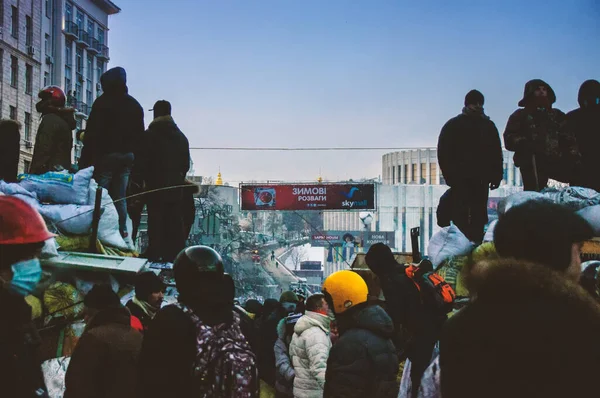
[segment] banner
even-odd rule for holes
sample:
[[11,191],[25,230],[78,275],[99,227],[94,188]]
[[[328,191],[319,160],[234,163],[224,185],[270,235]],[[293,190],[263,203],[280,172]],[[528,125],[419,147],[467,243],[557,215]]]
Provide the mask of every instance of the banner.
[[366,232],[354,231],[329,231],[319,234],[312,234],[310,244],[314,247],[340,247],[344,248],[353,247],[364,247],[367,251],[373,244],[382,243],[393,248],[395,245],[395,232],[390,232],[388,231],[382,232],[364,231]]
[[270,210],[375,210],[375,185],[371,183],[363,183],[361,184],[316,184],[312,185],[302,184],[240,184],[241,211]]

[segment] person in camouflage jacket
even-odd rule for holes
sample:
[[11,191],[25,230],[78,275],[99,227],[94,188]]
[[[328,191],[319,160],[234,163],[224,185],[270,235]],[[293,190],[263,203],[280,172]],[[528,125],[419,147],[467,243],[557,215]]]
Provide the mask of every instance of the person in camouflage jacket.
[[523,98],[518,104],[522,108],[515,111],[509,118],[504,134],[505,149],[515,152],[514,159],[515,165],[520,168],[525,191],[539,191],[546,187],[549,177],[563,182],[570,182],[574,179],[573,172],[580,167],[580,156],[574,135],[564,129],[565,114],[558,109],[552,108],[552,104],[556,101],[556,96],[552,88],[545,82],[539,79],[535,79],[526,83]]

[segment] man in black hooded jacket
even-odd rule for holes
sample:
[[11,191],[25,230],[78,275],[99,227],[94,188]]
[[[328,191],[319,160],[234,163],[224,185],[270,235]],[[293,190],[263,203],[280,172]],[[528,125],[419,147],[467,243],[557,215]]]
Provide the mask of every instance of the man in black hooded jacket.
[[472,90],[466,95],[463,110],[461,114],[449,120],[443,127],[439,137],[438,146],[438,155],[440,167],[446,181],[452,190],[450,205],[450,218],[465,235],[471,240],[479,243],[483,240],[484,232],[484,227],[488,220],[487,213],[487,205],[489,190],[498,188],[503,176],[503,155],[498,131],[495,125],[483,111],[484,97],[478,90]]
[[125,200],[129,179],[144,131],[144,119],[143,110],[138,101],[128,94],[128,89],[126,83],[126,71],[120,66],[109,70],[101,76],[103,94],[97,98],[92,107],[86,127],[84,148],[85,158],[90,164],[80,164],[80,168],[87,167],[92,164],[95,168],[95,177],[99,185],[107,189],[119,214],[119,226],[122,236],[127,236],[126,226],[127,212],[127,205]]
[[185,177],[190,167],[190,157],[188,140],[175,123],[171,115],[171,105],[168,101],[160,100],[154,106],[154,120],[150,123],[146,136],[142,158],[141,169],[146,185],[146,189],[150,191],[163,189],[157,192],[151,192],[148,197],[148,224],[149,246],[147,253],[149,259],[173,262],[178,253],[185,247],[186,238],[184,224],[184,191]]
[[570,112],[566,115],[567,121],[565,129],[575,135],[576,141],[582,157],[582,167],[581,171],[577,173],[577,180],[573,181],[578,185],[594,189],[600,192],[600,179],[597,170],[598,149],[600,149],[600,83],[596,80],[587,80],[581,85],[578,96],[578,100],[580,107]]

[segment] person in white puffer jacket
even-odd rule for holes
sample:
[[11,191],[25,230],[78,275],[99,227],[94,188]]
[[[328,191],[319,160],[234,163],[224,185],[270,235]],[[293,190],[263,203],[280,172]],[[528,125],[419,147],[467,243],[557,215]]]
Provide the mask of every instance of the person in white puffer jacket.
[[290,355],[296,376],[294,380],[293,395],[297,398],[322,398],[323,394],[327,362],[332,344],[329,335],[331,318],[328,314],[329,308],[324,296],[316,293],[308,298],[306,304],[306,313],[297,322],[294,328],[294,333],[290,346]]

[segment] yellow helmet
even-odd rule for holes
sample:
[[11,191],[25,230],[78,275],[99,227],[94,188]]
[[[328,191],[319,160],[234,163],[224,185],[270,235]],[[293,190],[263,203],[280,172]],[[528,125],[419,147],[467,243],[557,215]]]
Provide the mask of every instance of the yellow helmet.
[[332,274],[324,281],[322,289],[325,294],[331,298],[333,305],[332,311],[336,314],[340,314],[353,307],[359,304],[367,301],[368,292],[368,288],[366,283],[360,275],[352,271],[346,270],[342,270]]

